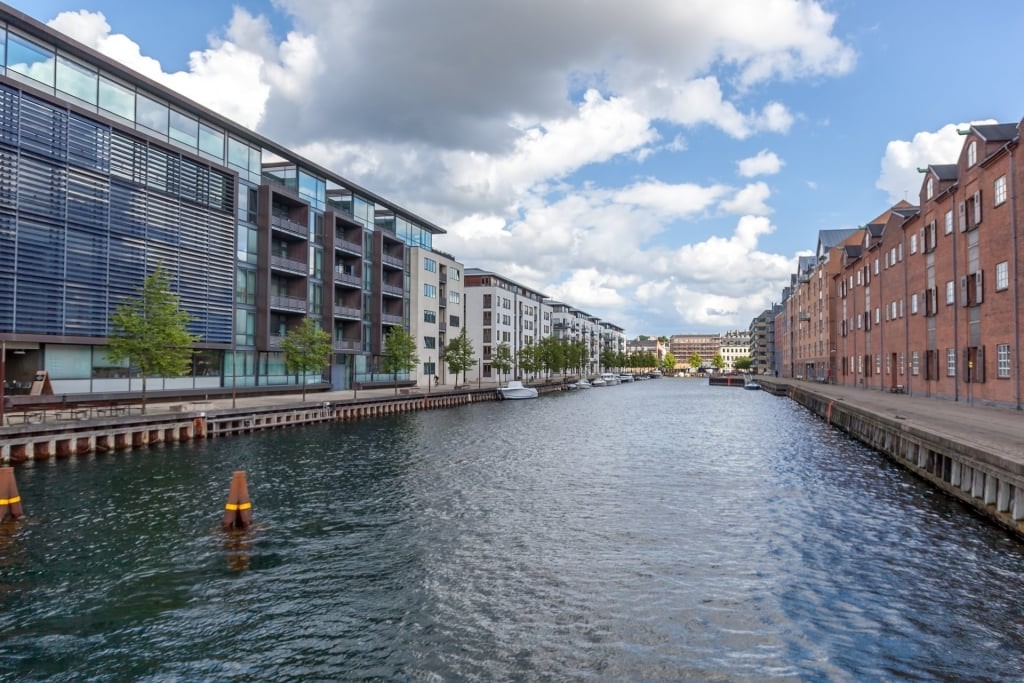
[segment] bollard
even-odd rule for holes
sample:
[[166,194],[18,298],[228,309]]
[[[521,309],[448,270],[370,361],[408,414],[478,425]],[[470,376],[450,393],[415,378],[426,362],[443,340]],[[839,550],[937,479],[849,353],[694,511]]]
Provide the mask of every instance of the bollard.
[[18,492],[14,475],[13,468],[8,466],[0,467],[0,522],[10,519],[15,520],[23,516],[23,511],[20,496]]
[[234,471],[222,522],[222,529],[246,529],[251,525],[252,519],[251,504],[247,488],[245,471]]

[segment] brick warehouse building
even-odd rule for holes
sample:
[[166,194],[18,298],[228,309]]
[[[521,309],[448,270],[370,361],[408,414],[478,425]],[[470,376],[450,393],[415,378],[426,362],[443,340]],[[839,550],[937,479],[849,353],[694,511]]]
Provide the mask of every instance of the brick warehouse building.
[[141,385],[127,365],[107,360],[104,350],[111,311],[139,288],[147,274],[162,264],[191,321],[189,331],[200,336],[190,377],[149,381],[150,390],[195,390],[222,387],[284,385],[298,380],[284,371],[280,341],[307,316],[333,335],[334,353],[329,374],[307,379],[339,388],[372,381],[383,338],[391,327],[410,325],[409,254],[414,247],[429,251],[439,227],[97,53],[9,7],[0,4],[0,337],[5,394],[24,390],[37,369],[48,370],[56,394],[137,391]]
[[[902,202],[858,230],[858,238],[839,246],[840,269],[832,277],[828,296],[835,299],[835,319],[829,330],[835,373],[828,381],[871,389],[899,391],[949,400],[1022,408],[1021,353],[1022,300],[1020,267],[1024,252],[1021,235],[1024,208],[1016,197],[1022,178],[1018,154],[1021,124],[976,125],[962,132],[964,143],[957,163],[930,166],[924,169],[918,207]],[[811,281],[827,261],[822,260],[802,279]],[[790,343],[783,335],[778,343]]]

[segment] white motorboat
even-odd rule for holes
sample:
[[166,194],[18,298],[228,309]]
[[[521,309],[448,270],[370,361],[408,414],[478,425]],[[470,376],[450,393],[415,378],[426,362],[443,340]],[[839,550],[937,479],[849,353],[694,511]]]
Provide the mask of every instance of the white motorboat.
[[634,381],[634,376],[631,374],[624,373],[620,375],[619,374],[620,382],[625,383],[629,383]]
[[507,386],[497,388],[499,398],[504,400],[538,398],[538,391],[536,388],[524,386],[521,381],[515,380],[510,380]]
[[604,380],[605,385],[609,386],[614,385],[620,384],[621,380],[618,374],[614,373],[607,372],[605,373],[601,373],[600,377]]
[[594,379],[590,381],[591,387],[603,387],[607,384],[604,378],[599,376]]
[[577,389],[587,389],[592,388],[592,384],[585,378],[582,378],[575,383]]

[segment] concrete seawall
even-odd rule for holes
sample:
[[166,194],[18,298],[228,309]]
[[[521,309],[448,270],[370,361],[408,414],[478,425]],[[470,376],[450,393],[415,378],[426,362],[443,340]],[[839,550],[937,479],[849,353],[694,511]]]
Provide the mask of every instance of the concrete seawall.
[[773,394],[787,396],[829,423],[876,450],[1020,537],[1024,538],[1024,455],[1020,441],[1024,434],[1024,417],[1015,412],[981,408],[945,401],[887,396],[881,393],[855,389],[838,390],[831,386],[800,383],[783,383],[763,379],[762,384]]

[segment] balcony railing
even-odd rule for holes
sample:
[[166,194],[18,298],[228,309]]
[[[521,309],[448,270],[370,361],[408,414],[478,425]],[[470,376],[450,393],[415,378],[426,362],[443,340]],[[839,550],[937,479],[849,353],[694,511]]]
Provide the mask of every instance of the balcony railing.
[[404,261],[401,257],[397,257],[386,254],[382,254],[381,259],[383,264],[395,267],[400,269],[404,268]]
[[355,286],[362,286],[362,279],[357,275],[346,272],[341,265],[335,268],[334,280],[335,284],[347,284]]
[[274,215],[271,218],[271,225],[273,229],[304,239],[308,238],[308,228],[303,225],[285,217]]
[[393,296],[402,297],[404,293],[404,290],[402,286],[390,285],[391,284],[381,283],[381,289],[382,293]]
[[306,302],[303,298],[287,296],[270,296],[270,307],[273,309],[284,310],[294,312],[306,312]]
[[281,270],[300,275],[306,275],[308,267],[305,262],[279,256],[271,256],[270,262],[273,269]]
[[385,313],[381,313],[381,319],[382,323],[387,324],[403,324],[403,316]]
[[334,351],[357,351],[361,350],[361,340],[345,339],[335,339],[333,345]]
[[344,251],[361,256],[362,254],[362,246],[358,243],[346,240],[336,235],[335,242],[335,248]]
[[441,322],[438,324],[438,328],[440,332],[445,332],[447,329],[447,325],[445,322]]
[[269,338],[269,344],[271,348],[280,348],[281,344],[285,337],[281,335],[275,335],[271,334]]
[[333,309],[334,316],[343,318],[360,319],[361,317],[361,312],[359,308],[335,305]]

